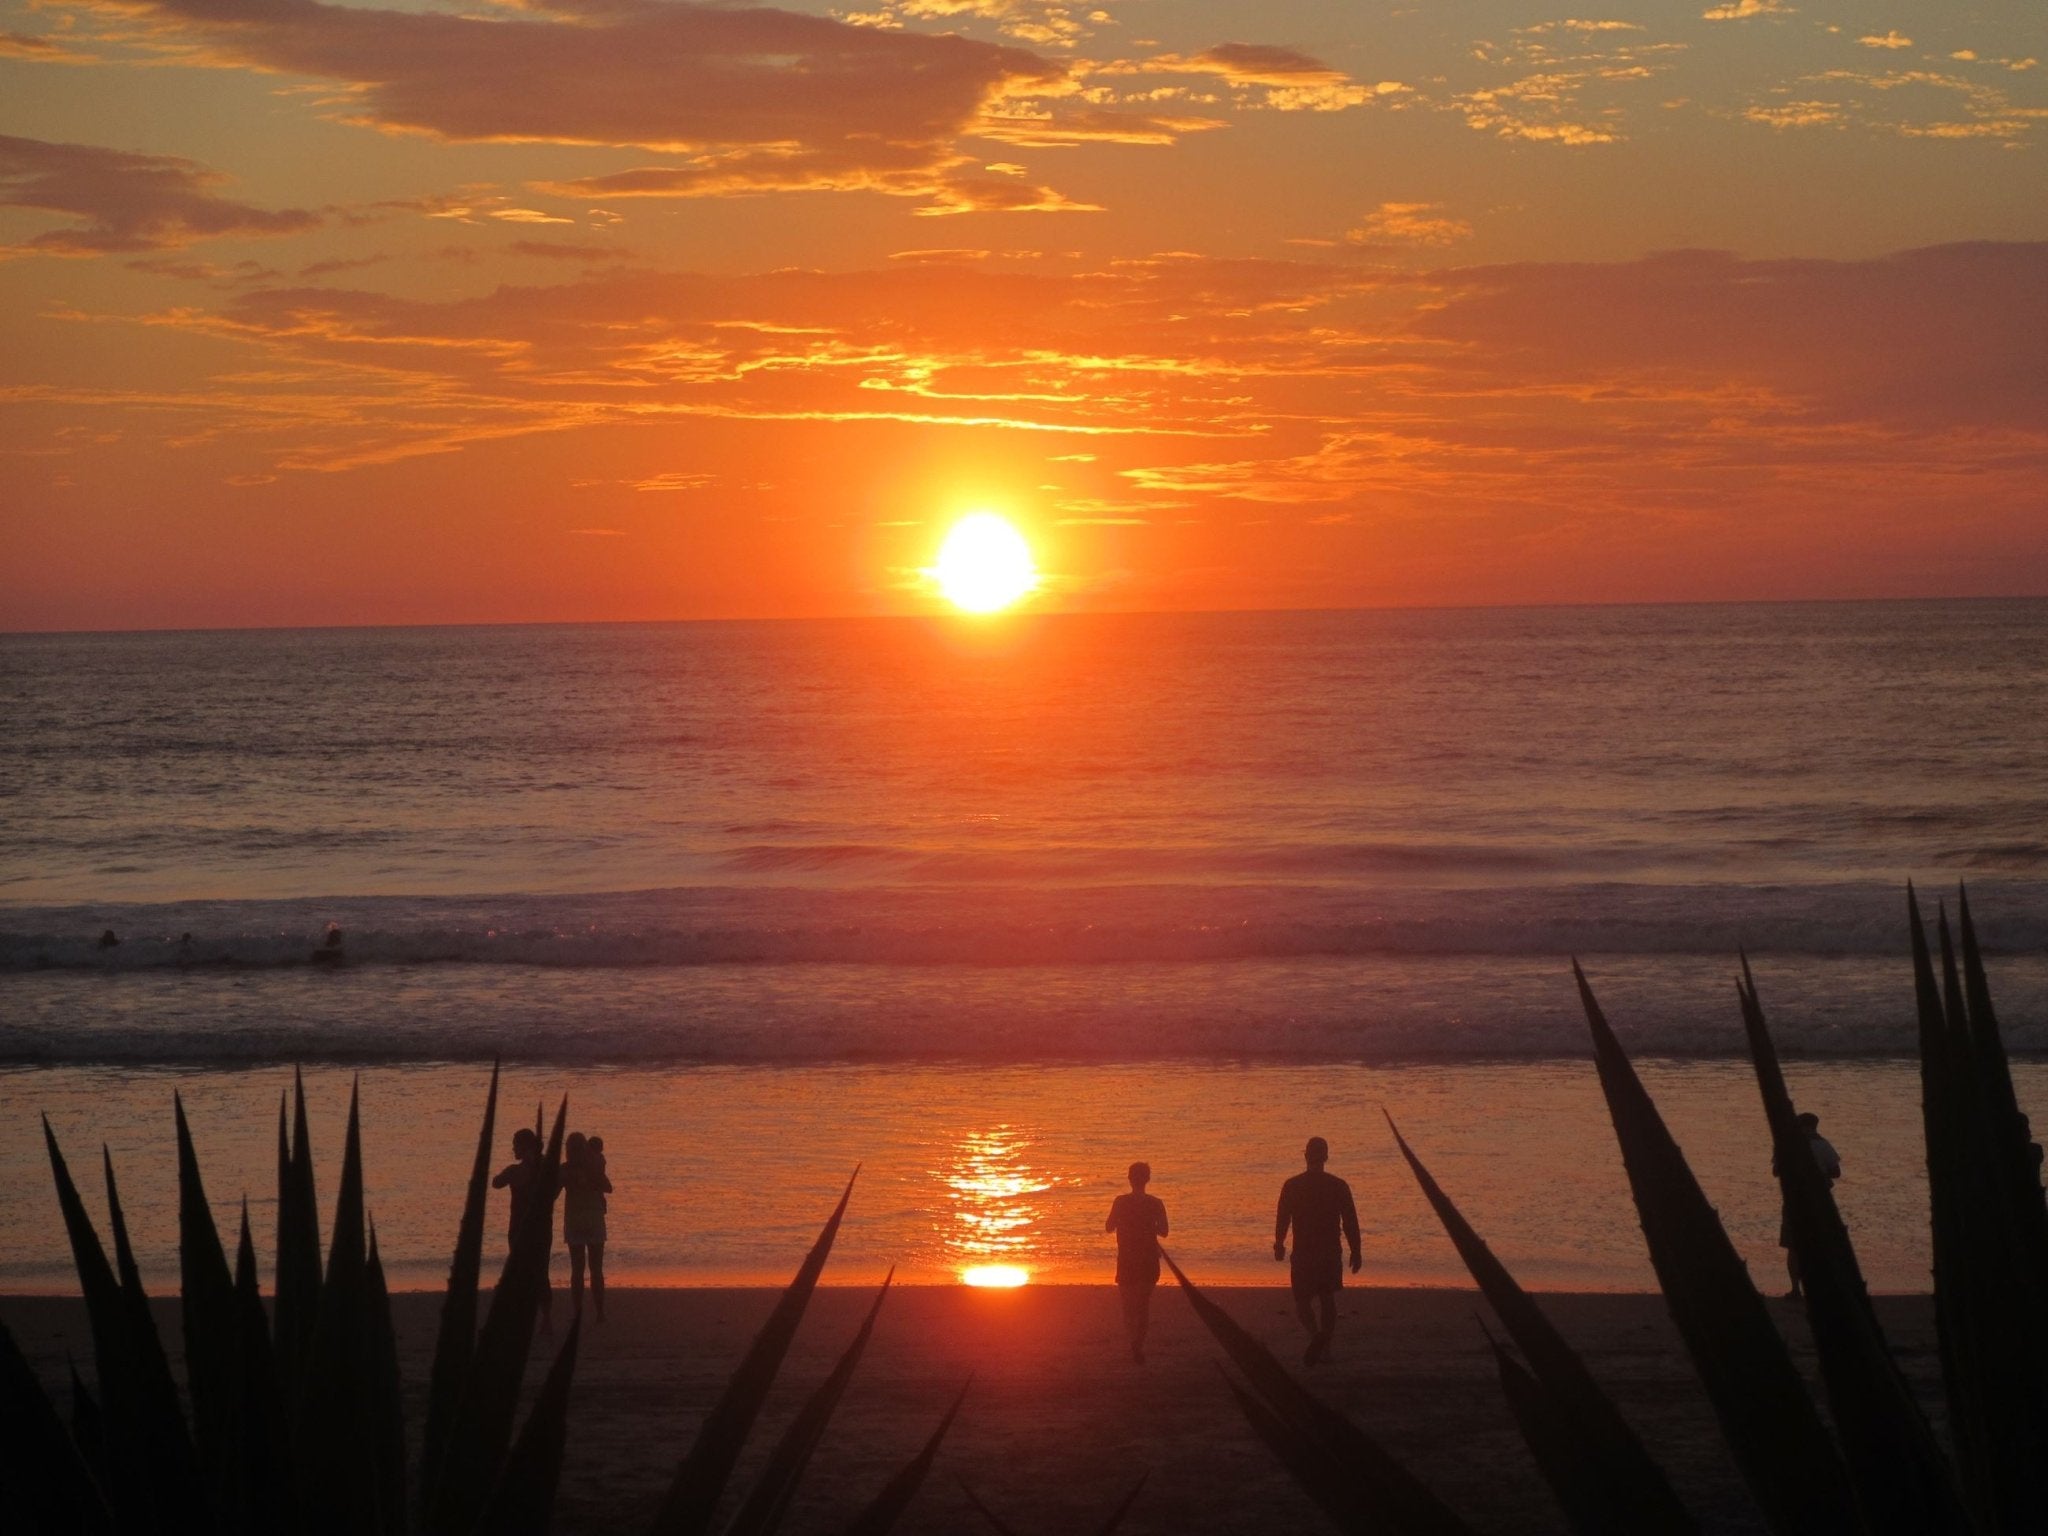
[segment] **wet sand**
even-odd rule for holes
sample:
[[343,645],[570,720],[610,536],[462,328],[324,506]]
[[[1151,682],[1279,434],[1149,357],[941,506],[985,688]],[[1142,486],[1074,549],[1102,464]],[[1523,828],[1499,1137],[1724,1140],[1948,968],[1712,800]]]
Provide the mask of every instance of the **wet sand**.
[[[1169,1282],[1156,1296],[1149,1364],[1128,1361],[1112,1288],[1036,1285],[1010,1292],[904,1286],[885,1305],[873,1342],[814,1462],[787,1529],[830,1533],[915,1451],[970,1373],[974,1386],[928,1482],[899,1531],[911,1536],[987,1531],[960,1489],[963,1480],[1023,1536],[1086,1530],[1144,1473],[1150,1477],[1122,1530],[1128,1534],[1317,1532],[1329,1528],[1244,1425],[1220,1377],[1221,1355]],[[1348,1289],[1333,1359],[1304,1375],[1488,1534],[1551,1533],[1565,1528],[1507,1413],[1475,1316],[1483,1308],[1469,1290]],[[616,1289],[606,1324],[586,1334],[555,1528],[569,1536],[642,1529],[680,1452],[775,1299],[768,1289]],[[1658,1296],[1552,1294],[1544,1303],[1666,1467],[1709,1533],[1756,1532],[1757,1526]],[[872,1292],[833,1288],[816,1296],[740,1474],[744,1481],[795,1407],[851,1336]],[[0,1297],[0,1314],[52,1386],[62,1382],[66,1353],[86,1362],[91,1353],[80,1302],[67,1298]],[[1880,1313],[1908,1376],[1932,1408],[1939,1393],[1930,1308],[1925,1297],[1879,1298]],[[438,1298],[418,1292],[394,1298],[411,1429],[420,1425]],[[1302,1343],[1284,1290],[1228,1287],[1212,1294],[1290,1361]],[[1811,1376],[1804,1321],[1788,1303],[1771,1304]],[[177,1348],[175,1308],[163,1311],[166,1345]]]

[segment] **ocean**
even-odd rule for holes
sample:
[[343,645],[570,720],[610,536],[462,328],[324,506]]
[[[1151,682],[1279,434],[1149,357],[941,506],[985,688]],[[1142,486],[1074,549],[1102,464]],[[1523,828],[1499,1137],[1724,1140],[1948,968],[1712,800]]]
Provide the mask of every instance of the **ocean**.
[[[259,1119],[221,1137],[269,1136],[280,1063],[306,1063],[334,1100],[339,1067],[364,1066],[370,1137],[432,1134],[439,1187],[391,1194],[421,1215],[414,1278],[445,1262],[441,1211],[492,1058],[549,1095],[600,1083],[614,1163],[704,1189],[713,1149],[742,1167],[766,1137],[788,1212],[693,1210],[689,1254],[619,1239],[623,1275],[719,1277],[777,1269],[759,1233],[794,1234],[863,1146],[910,1169],[876,1235],[940,1275],[954,1268],[944,1151],[978,1135],[1068,1149],[1038,1173],[1105,1206],[1123,1161],[1173,1143],[1197,1205],[1278,1183],[1311,1130],[1386,1160],[1366,1105],[1421,1096],[1480,1162],[1603,1138],[1568,963],[1579,956],[1627,1042],[1745,1158],[1759,1132],[1731,989],[1738,948],[1748,951],[1782,1045],[1817,1091],[1886,1121],[1865,1155],[1913,1187],[1912,1013],[1903,916],[1909,877],[1931,904],[1967,880],[2011,1046],[2023,1057],[2048,1051],[2048,601],[1998,601],[2,636],[0,652],[0,1178],[41,1188],[40,1108],[86,1153],[177,1088]],[[62,1282],[61,1235],[7,1203],[0,1284],[33,1290]],[[1623,1219],[1613,1253],[1542,1261],[1559,1284],[1630,1285],[1644,1274]],[[1488,1147],[1489,1105],[1554,1103],[1559,1120]],[[1039,1269],[1076,1278],[1095,1259],[1047,1240]],[[691,1122],[637,1138],[632,1120],[673,1099]],[[1531,1242],[1557,1218],[1503,1200],[1501,1217]],[[1909,1233],[1889,1274],[1908,1287],[1924,1267]]]

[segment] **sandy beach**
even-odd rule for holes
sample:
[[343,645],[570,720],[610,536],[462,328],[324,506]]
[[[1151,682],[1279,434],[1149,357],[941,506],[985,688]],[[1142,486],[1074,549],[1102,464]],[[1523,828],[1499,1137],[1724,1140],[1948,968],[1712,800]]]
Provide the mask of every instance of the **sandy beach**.
[[[811,1469],[790,1529],[829,1532],[846,1503],[864,1501],[919,1444],[970,1373],[974,1387],[903,1532],[986,1531],[960,1488],[963,1481],[1024,1536],[1084,1529],[1145,1473],[1149,1478],[1123,1529],[1134,1536],[1182,1532],[1272,1533],[1322,1530],[1326,1525],[1243,1424],[1220,1377],[1221,1356],[1170,1283],[1157,1294],[1149,1364],[1134,1367],[1124,1353],[1113,1289],[1099,1286],[1033,1286],[1010,1292],[906,1286],[888,1298],[872,1345]],[[1563,1522],[1509,1419],[1475,1316],[1483,1306],[1469,1290],[1349,1289],[1333,1359],[1305,1377],[1442,1493],[1481,1530],[1503,1536],[1563,1531]],[[590,1331],[578,1371],[556,1529],[569,1535],[637,1531],[658,1499],[671,1466],[775,1298],[769,1289],[616,1289],[605,1326]],[[1713,1534],[1759,1530],[1658,1296],[1552,1294],[1543,1300]],[[831,1287],[817,1294],[741,1472],[742,1480],[853,1332],[871,1292]],[[62,1385],[65,1358],[91,1359],[81,1303],[72,1298],[5,1297],[0,1314],[50,1384]],[[1877,1305],[1898,1356],[1925,1403],[1938,1411],[1938,1371],[1926,1298],[1881,1297]],[[417,1434],[439,1297],[415,1292],[394,1298],[410,1426]],[[1292,1361],[1300,1342],[1283,1289],[1223,1288],[1212,1293],[1241,1321]],[[1789,1303],[1771,1304],[1804,1366],[1812,1364],[1803,1319]],[[165,1342],[176,1351],[175,1306],[160,1303]]]

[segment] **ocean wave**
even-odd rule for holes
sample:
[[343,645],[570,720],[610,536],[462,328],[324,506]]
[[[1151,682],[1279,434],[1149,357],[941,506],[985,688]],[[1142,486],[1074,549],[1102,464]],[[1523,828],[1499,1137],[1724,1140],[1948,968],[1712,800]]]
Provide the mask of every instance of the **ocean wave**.
[[[1568,963],[1562,957],[1364,956],[1197,965],[1053,966],[992,968],[843,966],[574,970],[511,966],[365,968],[323,977],[280,969],[237,974],[223,984],[176,973],[135,973],[116,986],[70,972],[13,978],[0,1032],[0,1069],[64,1062],[173,1066],[270,1062],[534,1061],[588,1066],[674,1064],[768,1067],[796,1063],[1233,1061],[1295,1064],[1584,1060],[1589,1046]],[[1781,1051],[1789,1060],[1910,1058],[1917,1042],[1910,972],[1902,953],[1888,958],[1755,956],[1755,970]],[[1586,956],[1587,969],[1614,1026],[1641,1056],[1730,1059],[1743,1050],[1730,955]],[[2009,1049],[2024,1058],[2048,1052],[2048,956],[1995,958],[1991,976]]]
[[[1216,962],[1377,955],[1726,955],[1741,947],[1754,954],[1897,955],[1904,941],[1903,889],[1871,883],[1806,886],[1583,884],[1362,892],[1357,886],[1160,884],[1029,887],[988,884],[851,888],[729,886],[571,895],[201,902],[0,911],[0,974],[55,970],[112,974],[451,965],[600,969],[737,965],[998,966],[1135,962]],[[2000,954],[2048,954],[2048,882],[1983,881],[1976,912],[1987,949]],[[849,847],[814,855],[857,862],[871,851]]]

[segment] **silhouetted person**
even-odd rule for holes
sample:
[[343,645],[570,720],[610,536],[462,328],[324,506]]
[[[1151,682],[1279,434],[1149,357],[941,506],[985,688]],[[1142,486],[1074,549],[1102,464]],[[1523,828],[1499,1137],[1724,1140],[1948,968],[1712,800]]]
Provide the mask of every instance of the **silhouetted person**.
[[581,1316],[585,1269],[587,1261],[596,1318],[601,1324],[604,1318],[604,1280],[603,1259],[606,1236],[606,1197],[613,1187],[607,1175],[601,1138],[588,1138],[577,1132],[567,1136],[561,1179],[563,1195],[563,1239],[569,1250],[573,1315]]
[[508,1246],[515,1241],[529,1203],[536,1198],[544,1198],[548,1206],[548,1251],[542,1262],[540,1302],[541,1332],[552,1333],[551,1288],[548,1276],[553,1237],[553,1190],[542,1189],[542,1147],[540,1138],[533,1130],[522,1128],[514,1133],[511,1147],[516,1160],[494,1176],[493,1187],[510,1189],[510,1208],[508,1230]]
[[1316,1365],[1327,1355],[1336,1320],[1336,1294],[1343,1284],[1343,1253],[1340,1240],[1349,1247],[1349,1268],[1355,1275],[1362,1267],[1360,1229],[1349,1183],[1324,1171],[1330,1150],[1324,1138],[1312,1137],[1305,1147],[1306,1170],[1285,1181],[1278,1202],[1273,1250],[1276,1262],[1289,1259],[1287,1240],[1291,1225],[1295,1242],[1289,1275],[1297,1315],[1310,1337],[1303,1363]]
[[311,953],[311,961],[316,964],[338,964],[345,958],[343,947],[343,933],[338,924],[329,924],[322,945]]
[[117,947],[121,941],[112,929],[108,928],[104,930],[97,943],[97,947],[104,950]]
[[[1796,1119],[1817,1165],[1832,1183],[1843,1175],[1837,1150],[1818,1132],[1819,1116],[1812,1113],[1802,1113]],[[1800,1298],[1803,1289],[1801,1265],[1797,1249],[1792,1240],[1792,1228],[1789,1209],[1781,1217],[1780,1246],[1785,1249],[1790,1288],[1787,1299]],[[1781,1171],[1774,1156],[1773,1173],[1776,1177]]]
[[1116,1233],[1118,1244],[1116,1279],[1133,1362],[1143,1363],[1151,1299],[1161,1274],[1158,1239],[1168,1234],[1168,1218],[1163,1202],[1145,1192],[1152,1174],[1148,1163],[1136,1161],[1127,1169],[1131,1192],[1115,1197],[1103,1230]]

